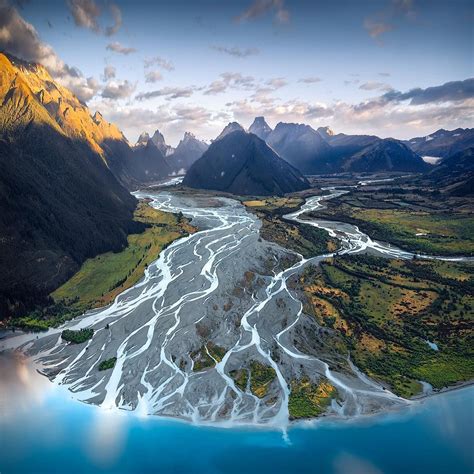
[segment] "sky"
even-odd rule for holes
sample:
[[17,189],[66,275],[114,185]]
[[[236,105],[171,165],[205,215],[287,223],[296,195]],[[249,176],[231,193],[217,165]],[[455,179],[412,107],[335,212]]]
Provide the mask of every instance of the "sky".
[[469,0],[238,0],[132,0],[0,0],[0,48],[25,59],[43,63],[57,80],[71,89],[94,111],[98,110],[121,128],[130,142],[134,143],[141,132],[162,131],[168,143],[176,145],[186,130],[205,140],[214,139],[228,122],[236,120],[247,128],[256,116],[263,115],[273,128],[279,121],[331,127],[335,132],[370,134],[404,139],[429,134],[440,128],[468,127],[474,125],[474,4]]

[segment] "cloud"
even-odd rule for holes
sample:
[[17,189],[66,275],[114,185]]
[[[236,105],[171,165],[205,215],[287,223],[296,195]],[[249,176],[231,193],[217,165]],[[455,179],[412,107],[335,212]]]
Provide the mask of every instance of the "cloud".
[[158,71],[147,71],[145,74],[145,82],[148,83],[154,83],[159,81],[163,79],[163,78],[162,74]]
[[244,58],[250,56],[259,54],[259,49],[255,48],[249,48],[243,49],[236,47],[229,48],[222,46],[211,46],[211,48],[219,52],[235,57],[240,58]]
[[70,88],[75,95],[82,101],[88,100],[94,96],[98,90],[95,79],[90,77],[86,79],[78,69],[65,63],[61,60],[52,47],[41,40],[35,28],[21,17],[16,9],[4,2],[0,2],[0,49],[8,52],[13,55],[25,60],[42,64],[54,78],[66,87]]
[[121,27],[122,25],[122,14],[120,8],[116,5],[111,3],[109,7],[111,15],[114,21],[113,25],[106,28],[105,33],[107,36],[111,36],[117,33]]
[[96,96],[100,89],[100,85],[98,81],[92,77],[88,77],[85,81],[81,79],[74,84],[74,79],[70,79],[67,87],[73,90],[78,99],[84,103],[88,102],[90,100],[95,96]]
[[254,20],[268,14],[273,14],[274,18],[274,22],[282,24],[284,23],[288,23],[290,19],[290,12],[284,7],[285,0],[254,0],[250,7],[234,19],[237,23]]
[[138,101],[142,101],[152,99],[158,97],[164,97],[168,100],[190,97],[196,89],[191,86],[189,87],[165,87],[161,89],[137,94],[138,95],[134,98]]
[[101,94],[102,97],[107,99],[116,100],[122,99],[130,97],[135,90],[136,85],[127,80],[122,81],[112,81],[107,84],[104,88]]
[[255,80],[253,76],[244,76],[240,73],[225,72],[220,75],[220,79],[212,82],[206,89],[204,93],[206,95],[216,95],[227,91],[229,88],[238,89],[250,90],[255,87]]
[[[99,23],[99,18],[101,14],[101,9],[95,2],[95,0],[68,0],[67,4],[74,20],[76,26],[88,29],[97,33],[102,33],[103,30]],[[110,3],[108,6],[113,22],[111,26],[106,27],[104,32],[106,36],[111,36],[118,32],[118,31],[122,25],[122,14],[120,9],[115,3]]]
[[399,102],[409,100],[411,105],[418,105],[431,103],[452,102],[457,102],[469,99],[474,99],[474,78],[470,78],[462,81],[453,81],[437,86],[429,87],[424,89],[420,88],[414,88],[404,93],[393,90],[388,92],[381,97],[381,101],[386,102]]
[[378,75],[384,77],[390,77],[391,75],[390,73],[386,72],[379,72]]
[[376,20],[371,18],[367,18],[364,22],[364,27],[368,32],[371,37],[375,39],[379,39],[377,38],[384,33],[394,30],[394,25],[388,23],[381,20]]
[[86,28],[98,33],[101,29],[98,22],[98,19],[100,15],[100,9],[97,5],[94,0],[68,0],[67,4],[70,10],[76,25],[77,26]]
[[107,65],[104,67],[104,71],[102,77],[103,81],[105,82],[116,77],[116,68],[111,65]]
[[168,71],[173,71],[175,68],[172,62],[169,61],[159,56],[157,56],[150,58],[146,58],[144,61],[144,67],[147,68],[154,66],[156,66]]
[[363,134],[374,133],[384,136],[396,136],[401,139],[428,134],[439,128],[447,128],[470,127],[474,120],[474,100],[473,79],[464,80],[423,89],[419,88],[404,92],[391,90],[373,99],[354,104],[338,101],[329,104],[292,100],[282,101],[278,99],[262,95],[264,100],[260,101],[256,94],[246,99],[226,104],[235,119],[245,123],[257,115],[264,115],[270,122],[289,121],[308,123],[315,127],[330,123],[332,127],[347,133]]
[[109,43],[106,47],[106,49],[120,54],[127,55],[134,53],[137,51],[135,48],[130,47],[126,47],[122,45],[118,42],[112,42],[114,43]]
[[273,78],[266,81],[265,84],[271,88],[272,90],[276,90],[281,88],[287,85],[288,83],[285,79],[285,78],[280,77],[278,78]]
[[314,76],[310,76],[308,77],[302,78],[297,81],[300,83],[310,84],[320,82],[323,80],[321,78]]
[[398,24],[407,19],[410,20],[414,20],[416,16],[416,13],[414,5],[414,0],[391,0],[388,6],[384,9],[371,16],[367,17],[364,21],[364,28],[368,31],[369,35],[381,45],[382,44],[380,36],[395,29]]
[[359,88],[360,90],[371,91],[375,90],[384,91],[388,91],[392,89],[391,86],[385,83],[378,82],[374,81],[369,81],[360,85]]

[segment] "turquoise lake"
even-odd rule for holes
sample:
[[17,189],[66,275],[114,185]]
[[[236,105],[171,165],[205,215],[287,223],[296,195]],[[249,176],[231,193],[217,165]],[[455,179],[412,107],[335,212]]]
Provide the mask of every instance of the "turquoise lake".
[[108,411],[72,400],[63,389],[58,388],[23,364],[16,364],[9,368],[4,361],[1,365],[3,380],[0,401],[0,470],[1,474],[20,473],[212,473],[309,473],[360,474],[423,473],[472,474],[474,467],[474,386],[435,396],[403,411],[349,421],[324,420],[311,424],[302,424],[291,427],[285,437],[280,431],[249,428],[222,428],[195,426],[183,422],[166,420],[120,411]]

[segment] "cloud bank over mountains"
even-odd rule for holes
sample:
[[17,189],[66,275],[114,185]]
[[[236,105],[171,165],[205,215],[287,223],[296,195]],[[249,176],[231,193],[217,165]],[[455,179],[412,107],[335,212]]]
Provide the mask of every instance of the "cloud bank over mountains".
[[[211,139],[229,121],[237,120],[248,126],[255,116],[264,115],[272,127],[279,121],[307,123],[315,127],[329,124],[333,129],[353,133],[371,133],[402,138],[428,133],[438,128],[465,127],[474,120],[474,78],[466,78],[409,87],[396,87],[397,81],[392,72],[380,68],[371,73],[348,71],[340,72],[336,80],[328,75],[328,68],[340,64],[337,57],[332,64],[322,64],[318,57],[306,57],[304,49],[284,51],[281,57],[268,56],[266,41],[250,46],[244,31],[268,23],[276,35],[294,35],[291,29],[294,22],[293,5],[282,0],[258,0],[251,2],[237,14],[223,19],[241,40],[234,43],[216,42],[202,45],[202,57],[195,63],[210,71],[205,76],[183,75],[182,70],[186,65],[173,47],[157,45],[155,54],[142,51],[143,46],[131,33],[123,34],[128,27],[123,5],[95,0],[67,0],[65,7],[70,15],[69,29],[80,30],[98,45],[91,53],[90,63],[100,63],[90,73],[82,64],[83,71],[61,58],[52,46],[43,40],[35,26],[23,17],[23,13],[5,0],[0,0],[0,48],[18,57],[43,64],[54,78],[70,89],[84,102],[101,111],[107,119],[115,121],[132,142],[141,131],[161,128],[175,143],[186,129],[205,139]],[[377,39],[389,32],[418,20],[418,7],[412,0],[386,0],[384,9],[367,13],[365,27],[370,37]],[[303,60],[300,69],[286,67],[288,57],[300,55]],[[268,60],[277,66],[274,71],[246,65]]]

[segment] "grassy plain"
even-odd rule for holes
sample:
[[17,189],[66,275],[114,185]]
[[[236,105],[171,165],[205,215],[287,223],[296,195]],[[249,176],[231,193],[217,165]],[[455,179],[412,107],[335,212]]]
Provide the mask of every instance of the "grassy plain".
[[[436,389],[474,378],[474,266],[467,264],[422,260],[391,260],[365,255],[336,257],[325,262],[319,267],[308,267],[300,279],[306,298],[305,309],[315,317],[320,325],[333,329],[341,335],[354,362],[360,369],[389,386],[395,393],[408,398],[421,392],[421,381],[429,382]],[[431,348],[427,341],[437,344],[438,350]]]
[[160,252],[175,240],[196,230],[183,216],[164,212],[154,209],[145,201],[140,201],[135,211],[134,220],[147,224],[145,231],[139,234],[132,234],[128,236],[128,244],[121,252],[108,252],[86,260],[77,273],[50,295],[55,302],[51,306],[35,311],[31,314],[15,321],[16,326],[32,330],[42,330],[59,324],[80,314],[87,309],[104,306],[111,303],[117,295],[137,283],[143,276],[145,269],[158,258]]
[[258,216],[262,222],[262,227],[260,231],[261,237],[267,241],[274,242],[286,248],[297,252],[307,258],[333,251],[337,249],[337,243],[324,230],[316,228],[303,224],[296,224],[286,220],[281,216],[295,211],[304,203],[303,199],[296,197],[288,198],[270,198],[255,200],[243,201],[244,205]]

